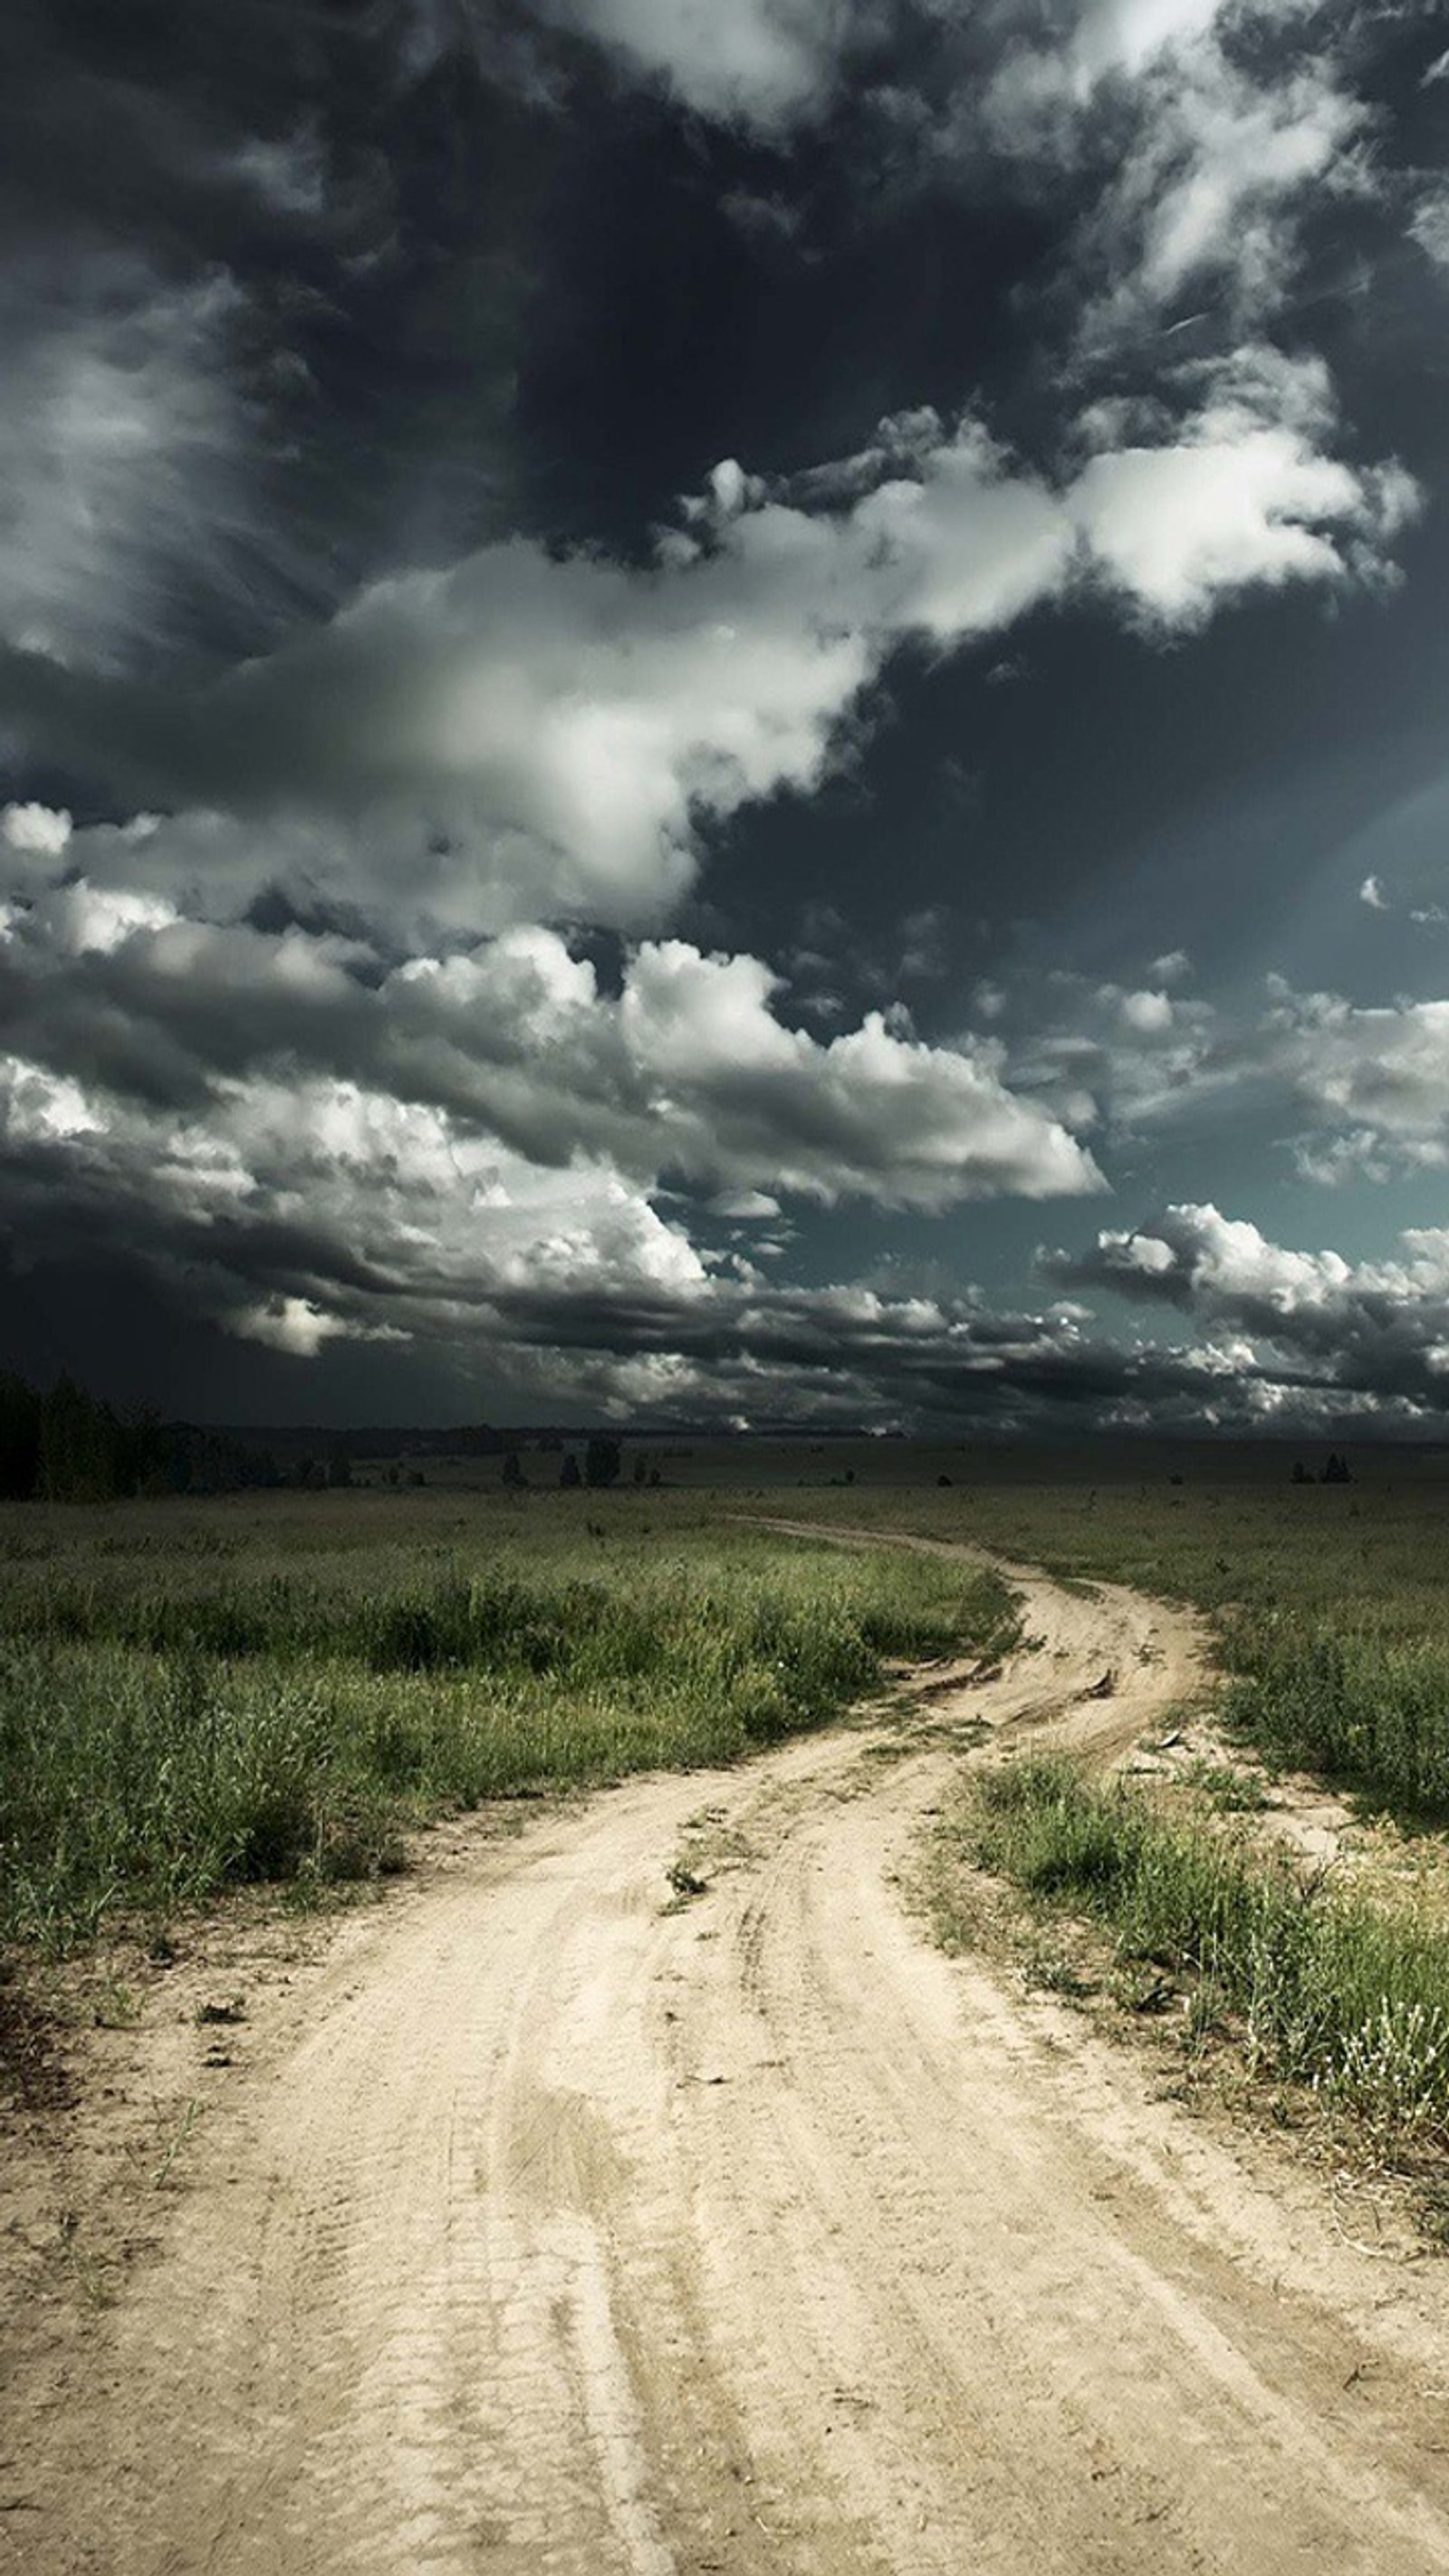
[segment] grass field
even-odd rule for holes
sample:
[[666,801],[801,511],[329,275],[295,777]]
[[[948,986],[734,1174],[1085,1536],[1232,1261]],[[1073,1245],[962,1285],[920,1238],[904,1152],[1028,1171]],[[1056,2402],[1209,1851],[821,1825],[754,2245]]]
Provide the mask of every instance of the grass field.
[[1409,1821],[1449,1822],[1449,1483],[1430,1480],[1418,1472],[1335,1487],[1289,1485],[1285,1461],[1279,1484],[1173,1483],[1165,1476],[1104,1486],[977,1482],[910,1494],[864,1485],[791,1499],[812,1518],[970,1539],[1070,1578],[1110,1580],[1202,1606],[1214,1619],[1228,1685],[1223,1712],[1272,1759],[1317,1771]]
[[121,1912],[165,1911],[239,1881],[288,1880],[305,1888],[381,1870],[397,1857],[402,1826],[432,1812],[657,1766],[719,1763],[830,1719],[879,1687],[888,1661],[963,1645],[995,1651],[1011,1628],[1010,1598],[999,1581],[893,1550],[861,1557],[732,1525],[683,1497],[654,1512],[641,1497],[397,1498],[366,1494],[75,1509],[15,1506],[0,1517],[0,1934],[60,1952]]
[[[1217,1714],[1272,1765],[1305,1770],[1357,1793],[1362,1808],[1438,1845],[1449,1800],[1449,1487],[1423,1472],[1363,1478],[1348,1486],[1291,1485],[1285,1460],[1278,1484],[1145,1479],[1098,1486],[981,1481],[907,1495],[860,1485],[810,1496],[809,1518],[977,1542],[1072,1581],[1115,1581],[1202,1607],[1214,1625],[1224,1676]],[[1305,2086],[1364,2117],[1381,2140],[1417,2139],[1441,2156],[1449,2142],[1449,1936],[1440,1902],[1418,1903],[1400,1888],[1341,1885],[1255,1837],[1249,1796],[1164,1794],[1126,1784],[1096,1786],[1066,1766],[1029,1761],[973,1781],[949,1838],[958,1856],[1013,1883],[1037,1909],[1095,1922],[1130,1987],[1169,1985],[1189,2044],[1226,2037],[1258,2072]]]
[[[393,1866],[409,1824],[446,1810],[609,1779],[645,1767],[719,1763],[831,1719],[878,1690],[890,1662],[958,1647],[995,1654],[1015,1616],[1002,1580],[883,1543],[892,1530],[977,1544],[1077,1581],[1113,1580],[1201,1605],[1216,1623],[1225,1678],[1222,1713],[1270,1757],[1346,1782],[1414,1827],[1449,1816],[1449,1488],[1421,1462],[1344,1487],[1290,1486],[1286,1472],[1211,1480],[1211,1461],[1094,1486],[1079,1475],[1040,1485],[961,1459],[912,1484],[894,1443],[761,1451],[722,1488],[505,1495],[434,1477],[426,1490],[263,1495],[87,1509],[15,1505],[0,1511],[0,1938],[57,1956],[119,1922],[159,1918],[241,1882],[278,1881],[301,1897]],[[1044,1905],[1097,1921],[1124,1958],[1164,1962],[1190,1985],[1191,2030],[1232,2022],[1256,2063],[1322,2088],[1392,2124],[1449,2125],[1449,1949],[1441,1926],[1325,1888],[1206,1815],[1028,1762],[971,1791],[969,1853]],[[849,1553],[748,1525],[770,1512],[883,1533],[879,1551]]]
[[1171,1805],[1122,1781],[1095,1784],[1068,1763],[1036,1759],[975,1778],[959,1833],[969,1860],[1012,1881],[1041,1905],[1092,1918],[1113,1933],[1118,1961],[1148,1972],[1151,2007],[1174,1995],[1188,2007],[1184,2033],[1191,2045],[1218,2031],[1239,2036],[1253,2070],[1314,2088],[1393,2132],[1420,2132],[1441,2143],[1449,2133],[1449,1942],[1444,1925],[1407,1904],[1387,1905],[1302,1868],[1281,1849],[1259,1847],[1178,1800]]

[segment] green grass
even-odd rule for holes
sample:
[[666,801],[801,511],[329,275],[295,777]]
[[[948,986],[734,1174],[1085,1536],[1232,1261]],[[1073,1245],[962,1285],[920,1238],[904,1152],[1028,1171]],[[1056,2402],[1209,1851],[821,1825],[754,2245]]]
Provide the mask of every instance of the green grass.
[[1356,1627],[1282,1610],[1242,1616],[1227,1627],[1225,1638],[1232,1679],[1223,1703],[1225,1717],[1277,1762],[1303,1765],[1366,1794],[1400,1816],[1442,1823],[1449,1815],[1449,1647],[1435,1639],[1405,1641],[1370,1624]]
[[962,1484],[946,1494],[854,1490],[808,1496],[807,1516],[978,1542],[1074,1582],[1111,1580],[1198,1605],[1213,1618],[1228,1686],[1223,1707],[1231,1723],[1275,1762],[1315,1771],[1411,1824],[1449,1822],[1449,1485],[1410,1476],[1334,1488],[1289,1486],[1285,1464],[1281,1484],[1171,1486],[1165,1479],[1109,1487]]
[[620,1497],[591,1522],[566,1498],[426,1514],[371,1500],[314,1509],[282,1500],[230,1508],[120,1506],[109,1513],[19,1512],[0,1523],[0,1935],[65,1950],[119,1911],[169,1910],[238,1883],[288,1879],[310,1888],[391,1866],[408,1822],[445,1809],[662,1766],[720,1763],[830,1720],[880,1685],[887,1660],[961,1647],[996,1652],[1012,1629],[1010,1598],[1001,1582],[896,1550],[862,1556],[720,1524],[694,1506],[653,1519]]
[[982,1776],[973,1786],[965,1833],[971,1859],[1013,1882],[1046,1907],[1086,1915],[1113,1930],[1123,1959],[1197,1981],[1193,2029],[1219,2015],[1237,2022],[1254,2066],[1276,2077],[1312,2085],[1390,2129],[1449,2139],[1449,1931],[1406,1907],[1390,1909],[1300,1870],[1286,1857],[1256,1849],[1199,1819],[1171,1817],[1127,1784],[1094,1785],[1068,1762],[1037,1759]]

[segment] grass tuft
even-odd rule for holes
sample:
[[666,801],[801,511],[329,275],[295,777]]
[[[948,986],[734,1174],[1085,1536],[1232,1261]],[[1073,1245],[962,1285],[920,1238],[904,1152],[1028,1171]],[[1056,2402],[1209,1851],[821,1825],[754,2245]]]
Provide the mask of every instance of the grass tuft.
[[1441,1821],[1449,1817],[1449,1645],[1434,1639],[1405,1640],[1362,1627],[1345,1631],[1276,1607],[1236,1617],[1227,1627],[1226,1646],[1234,1677],[1224,1704],[1226,1718],[1274,1759],[1312,1769],[1368,1794],[1401,1814]]
[[1139,2011],[1171,1994],[1161,1977],[1189,1975],[1195,1988],[1190,2038],[1220,2014],[1236,2021],[1257,2070],[1320,2089],[1393,2131],[1411,2128],[1449,2137],[1449,1933],[1408,1909],[1390,1910],[1333,1885],[1323,1872],[1305,1876],[1287,1856],[1251,1849],[1204,1822],[1168,1818],[1126,1783],[1093,1784],[1067,1762],[1039,1759],[985,1775],[973,1787],[968,1834],[972,1858],[1049,1905],[1085,1914],[1114,1930]]

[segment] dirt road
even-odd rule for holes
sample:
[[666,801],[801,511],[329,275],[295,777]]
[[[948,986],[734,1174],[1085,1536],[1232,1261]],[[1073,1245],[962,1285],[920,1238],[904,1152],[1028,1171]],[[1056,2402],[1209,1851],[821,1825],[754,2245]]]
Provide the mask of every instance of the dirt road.
[[[1037,1643],[988,1687],[936,1689],[911,1728],[842,1729],[721,1775],[644,1779],[491,1845],[347,1931],[307,2000],[307,2033],[244,2072],[204,2130],[163,2252],[87,2339],[43,2416],[17,2398],[5,2418],[6,2483],[24,2497],[0,2537],[29,2575],[402,2576],[433,2569],[507,2576],[942,2576],[1181,2570],[1421,2572],[1449,2567],[1449,2312],[1443,2268],[1362,2252],[1338,2231],[1318,2181],[1208,2132],[1068,2012],[932,1951],[896,1883],[961,1754],[941,1739],[954,1720],[1119,1752],[1193,1681],[1196,1640],[1178,1615],[1118,1592],[1091,1599],[1029,1581],[1024,1624]],[[682,1856],[706,1890],[673,1898],[666,1872]],[[1083,1695],[1110,1668],[1112,1696]]]

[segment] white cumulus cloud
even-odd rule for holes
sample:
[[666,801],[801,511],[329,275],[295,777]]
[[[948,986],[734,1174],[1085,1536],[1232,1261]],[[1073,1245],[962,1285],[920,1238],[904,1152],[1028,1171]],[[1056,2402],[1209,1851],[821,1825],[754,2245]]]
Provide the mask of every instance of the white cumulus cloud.
[[76,853],[92,882],[146,883],[178,901],[239,909],[271,883],[374,911],[414,945],[560,914],[634,929],[660,921],[693,879],[701,830],[780,792],[812,793],[850,747],[864,692],[908,639],[944,654],[1005,631],[1026,612],[1086,586],[1151,630],[1189,632],[1252,587],[1388,579],[1390,542],[1418,503],[1414,485],[1396,464],[1353,465],[1332,454],[1334,397],[1323,367],[1256,348],[1174,379],[1177,410],[1090,413],[1086,462],[1057,483],[1026,468],[969,417],[950,427],[929,410],[887,423],[869,451],[778,486],[727,460],[643,568],[515,538],[451,566],[374,583],[314,635],[244,668],[151,729],[147,796],[173,809],[149,834],[90,833]]
[[72,816],[66,809],[53,809],[34,801],[8,804],[0,814],[0,831],[9,849],[54,863],[63,856],[72,833]]

